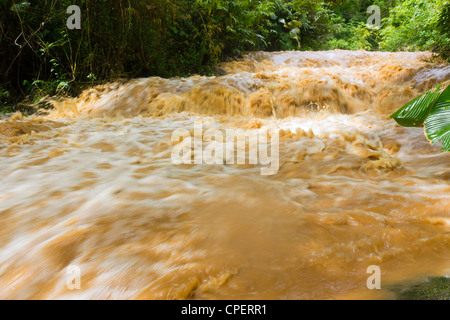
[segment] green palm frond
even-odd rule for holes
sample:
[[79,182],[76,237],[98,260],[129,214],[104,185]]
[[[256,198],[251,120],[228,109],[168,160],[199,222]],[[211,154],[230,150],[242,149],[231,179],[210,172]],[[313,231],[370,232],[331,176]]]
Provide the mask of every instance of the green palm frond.
[[414,99],[398,110],[389,117],[393,118],[399,124],[406,127],[416,127],[425,124],[425,133],[428,139],[433,143],[440,141],[442,141],[444,151],[450,151],[450,84],[445,90],[441,91],[442,85],[441,84]]
[[448,86],[440,95],[429,115],[425,121],[425,132],[429,140],[433,143],[438,141],[442,141],[443,146],[443,150],[450,151],[450,86]]
[[394,118],[398,124],[407,127],[414,127],[421,126],[429,115],[433,107],[438,99],[440,95],[440,89],[442,85],[440,84],[425,93],[414,99],[401,108],[396,112],[389,117]]

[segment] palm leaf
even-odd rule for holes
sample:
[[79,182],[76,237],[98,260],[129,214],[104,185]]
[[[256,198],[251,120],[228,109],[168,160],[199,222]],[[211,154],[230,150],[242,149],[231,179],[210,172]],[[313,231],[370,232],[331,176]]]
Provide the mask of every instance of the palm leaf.
[[425,93],[414,99],[401,108],[389,117],[394,119],[399,124],[406,127],[414,127],[421,126],[429,115],[440,95],[440,89],[442,85],[440,84]]
[[450,151],[450,84],[440,95],[430,113],[428,117],[425,121],[425,132],[429,140],[433,143],[438,141],[442,141],[444,151]]

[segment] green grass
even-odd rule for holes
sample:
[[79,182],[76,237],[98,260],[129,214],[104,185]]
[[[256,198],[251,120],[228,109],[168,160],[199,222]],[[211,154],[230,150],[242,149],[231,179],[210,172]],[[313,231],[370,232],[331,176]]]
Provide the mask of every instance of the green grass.
[[396,293],[397,300],[450,300],[450,278],[442,277],[433,277],[435,278],[430,278],[423,282],[417,283],[406,287],[393,289]]

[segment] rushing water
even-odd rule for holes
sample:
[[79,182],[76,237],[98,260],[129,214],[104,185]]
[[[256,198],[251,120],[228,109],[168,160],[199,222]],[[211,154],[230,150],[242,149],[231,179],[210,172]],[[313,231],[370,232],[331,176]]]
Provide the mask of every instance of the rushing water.
[[[428,62],[431,53],[390,53],[331,51],[327,52],[308,52],[250,53],[241,60],[222,64],[225,75],[218,77],[193,77],[182,79],[147,78],[90,89],[77,99],[55,102],[56,109],[46,116],[23,117],[18,114],[0,123],[0,299],[294,299],[392,298],[389,286],[429,276],[450,274],[450,155],[440,152],[440,145],[430,146],[420,128],[401,128],[388,115],[420,93],[450,78],[450,65]],[[176,165],[171,161],[172,133],[181,128],[192,130],[196,120],[202,122],[205,128],[268,128],[280,131],[280,167],[277,174],[266,176],[260,174],[259,165],[216,164]],[[381,267],[382,290],[370,290],[366,287],[367,269],[371,264]],[[69,290],[67,266],[77,266],[81,272],[81,290]]]

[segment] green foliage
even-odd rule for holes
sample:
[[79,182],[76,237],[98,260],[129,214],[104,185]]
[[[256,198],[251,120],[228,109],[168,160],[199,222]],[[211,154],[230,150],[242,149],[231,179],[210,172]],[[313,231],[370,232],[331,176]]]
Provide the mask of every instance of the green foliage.
[[439,50],[440,51],[439,56],[450,61],[450,40],[449,42],[450,36],[450,2],[447,2],[444,6],[438,20],[437,24],[442,36],[446,38],[448,40],[444,42],[444,43]]
[[443,146],[443,150],[450,151],[450,86],[448,86],[446,90],[444,90],[438,99],[425,121],[425,131],[427,136],[429,140],[433,142],[442,141]]
[[450,86],[448,86],[442,91],[441,89],[442,85],[439,85],[434,88],[419,96],[394,113],[391,118],[395,119],[398,124],[408,127],[413,127],[425,125],[425,132],[428,138],[432,143],[442,141],[444,151],[450,151]]
[[398,123],[403,126],[410,127],[414,127],[421,126],[429,115],[436,102],[440,96],[440,89],[442,85],[439,85],[414,99],[401,108],[391,116]]
[[422,50],[439,51],[450,44],[450,36],[441,33],[439,19],[446,3],[448,8],[447,0],[406,0],[390,10],[390,15],[383,20],[383,27],[381,31],[382,40],[380,44],[381,49],[389,51],[395,51],[399,50],[406,51],[417,51]]
[[327,40],[323,47],[327,50],[337,49],[354,50],[364,49],[365,50],[378,50],[381,39],[379,28],[372,28],[367,25],[367,21],[370,15],[367,12],[368,7],[372,5],[376,5],[380,8],[381,17],[385,17],[389,15],[389,7],[398,1],[393,0],[382,1],[350,0],[341,2],[333,7],[333,12],[330,16],[330,20],[332,25]]
[[10,105],[9,104],[10,96],[10,92],[4,89],[0,88],[0,115],[6,113],[12,112],[13,111]]
[[376,50],[378,47],[379,33],[379,29],[368,27],[366,23],[359,21],[355,19],[351,19],[349,23],[342,22],[342,17],[336,16],[332,20],[335,25],[334,30],[330,38],[324,46],[324,49],[329,50],[337,49],[352,50],[357,50],[361,49],[368,50]]
[[[184,76],[196,73],[211,74],[214,65],[228,56],[235,56],[247,50],[266,50],[317,49],[327,32],[328,22],[327,18],[328,10],[323,2],[310,0],[275,1],[239,0],[234,1],[218,0],[125,0],[97,1],[87,0],[37,1],[33,2],[2,0],[0,4],[1,17],[0,22],[0,55],[2,63],[0,67],[0,86],[8,88],[16,94],[20,93],[38,98],[44,95],[73,93],[98,81],[158,75],[163,77]],[[71,5],[79,5],[83,14],[81,30],[70,30],[66,28],[66,8]]]

